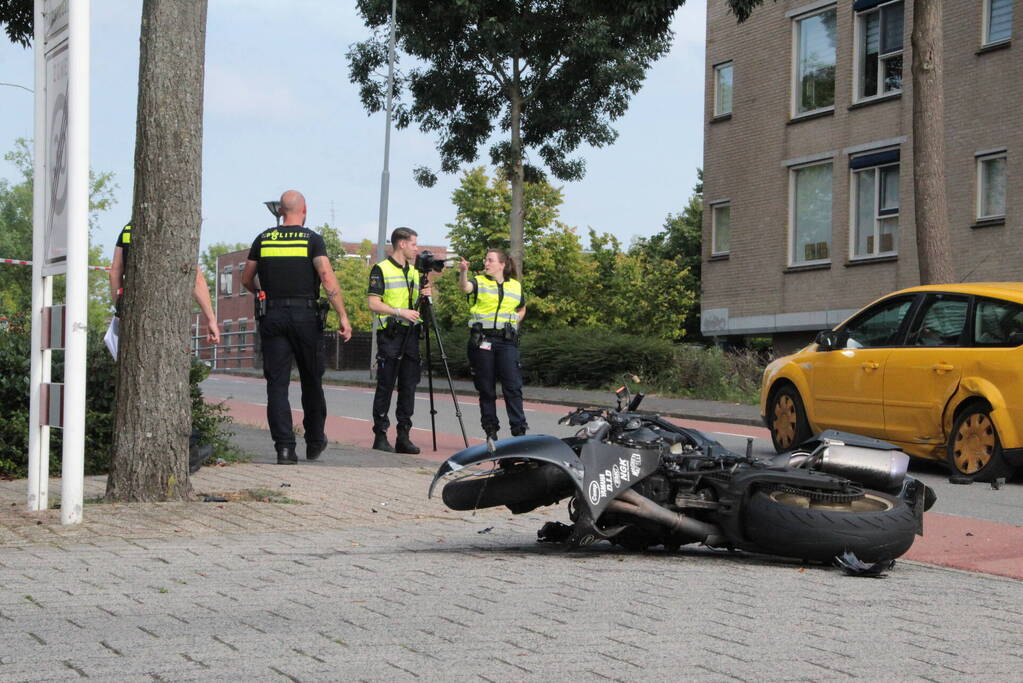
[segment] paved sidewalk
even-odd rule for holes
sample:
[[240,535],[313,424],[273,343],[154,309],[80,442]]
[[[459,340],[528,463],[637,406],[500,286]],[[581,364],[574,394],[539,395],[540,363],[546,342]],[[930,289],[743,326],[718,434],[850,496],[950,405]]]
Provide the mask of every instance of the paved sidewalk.
[[[535,543],[535,532],[545,520],[566,518],[563,506],[512,517],[503,509],[458,514],[424,498],[435,464],[332,444],[319,462],[277,467],[267,433],[238,427],[236,442],[256,458],[249,464],[204,468],[192,478],[196,490],[210,495],[265,488],[300,502],[288,504],[248,502],[85,506],[85,524],[61,528],[56,512],[23,513],[25,481],[0,482],[0,681],[69,680],[434,680],[546,681],[558,679],[648,681],[733,680],[1019,680],[1023,659],[1023,582],[901,561],[885,580],[849,578],[831,569],[707,551],[625,553],[605,545],[570,553]],[[103,478],[90,478],[86,495],[102,493]]]
[[[666,416],[699,421],[722,422],[763,427],[758,406],[697,399],[660,397],[650,395],[643,400],[642,408]],[[614,396],[608,391],[548,387],[524,386],[522,395],[526,401],[574,406],[613,406]],[[324,376],[325,383],[365,386],[375,386],[375,382],[369,378],[368,370],[327,370]],[[479,396],[472,381],[454,380],[452,386],[458,395]],[[258,369],[217,369],[216,374],[235,374],[262,378],[262,371]],[[445,395],[449,390],[446,376],[434,377],[434,391]],[[418,389],[425,392],[426,381],[425,376]]]

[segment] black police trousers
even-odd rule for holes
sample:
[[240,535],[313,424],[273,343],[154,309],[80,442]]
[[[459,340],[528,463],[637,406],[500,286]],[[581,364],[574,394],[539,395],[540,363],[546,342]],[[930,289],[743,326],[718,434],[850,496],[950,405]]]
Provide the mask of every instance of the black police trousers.
[[326,443],[324,428],[326,416],[326,406],[322,383],[325,366],[325,346],[321,327],[315,309],[302,306],[276,306],[269,309],[259,324],[263,358],[264,377],[267,381],[267,416],[272,438],[277,448],[295,447],[296,441],[292,425],[291,407],[288,396],[293,356],[298,369],[301,382],[301,401],[304,414],[303,425],[307,445],[321,445]]
[[490,343],[490,349],[484,349],[470,342],[468,346],[468,356],[473,374],[475,387],[479,393],[479,403],[481,415],[481,426],[485,432],[496,432],[499,428],[499,421],[496,408],[496,382],[500,381],[512,434],[523,433],[528,426],[523,408],[522,391],[523,385],[519,360],[519,350],[517,344],[497,337],[484,337],[483,341]]
[[[385,434],[390,424],[388,417],[392,393],[397,380],[398,394],[395,413],[399,431],[411,429],[414,410],[415,392],[421,376],[420,361],[419,327],[399,326],[394,333],[388,327],[377,331],[377,383],[373,404],[373,432],[379,434]],[[399,357],[402,353],[406,335],[411,335],[404,347],[404,354],[399,362]]]

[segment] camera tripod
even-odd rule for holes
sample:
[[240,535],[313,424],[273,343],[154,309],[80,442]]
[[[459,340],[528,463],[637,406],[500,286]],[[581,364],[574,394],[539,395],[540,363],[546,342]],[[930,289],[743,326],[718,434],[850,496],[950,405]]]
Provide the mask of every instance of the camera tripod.
[[[425,331],[426,353],[425,355],[428,373],[428,388],[429,392],[431,424],[433,443],[433,450],[437,452],[436,413],[434,397],[430,335],[430,329],[432,328],[444,367],[455,412],[461,431],[465,447],[469,445],[460,407],[454,388],[447,358],[433,312],[431,297],[420,294],[414,307],[420,314]],[[398,366],[403,361],[408,343],[414,336],[418,338],[418,331],[416,326],[408,326],[398,357]]]

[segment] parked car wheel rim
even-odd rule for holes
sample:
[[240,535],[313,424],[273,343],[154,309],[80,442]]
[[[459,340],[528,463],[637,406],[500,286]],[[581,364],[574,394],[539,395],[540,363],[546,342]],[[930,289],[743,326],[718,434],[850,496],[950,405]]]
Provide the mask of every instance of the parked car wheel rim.
[[983,413],[975,413],[967,417],[960,425],[955,435],[955,443],[953,457],[957,469],[964,474],[975,474],[988,464],[993,456],[997,444],[995,429],[989,417]]
[[786,448],[793,445],[798,417],[794,400],[787,394],[783,393],[776,398],[774,406],[772,428],[775,434],[775,439],[778,444]]

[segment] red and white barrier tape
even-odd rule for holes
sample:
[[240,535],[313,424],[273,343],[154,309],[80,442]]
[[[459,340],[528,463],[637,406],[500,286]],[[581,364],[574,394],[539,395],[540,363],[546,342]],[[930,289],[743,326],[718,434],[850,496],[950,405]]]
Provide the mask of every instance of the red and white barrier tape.
[[[0,259],[0,263],[7,264],[29,266],[33,265],[32,261],[12,259]],[[95,266],[91,265],[87,267],[91,270],[110,270],[110,266]]]

